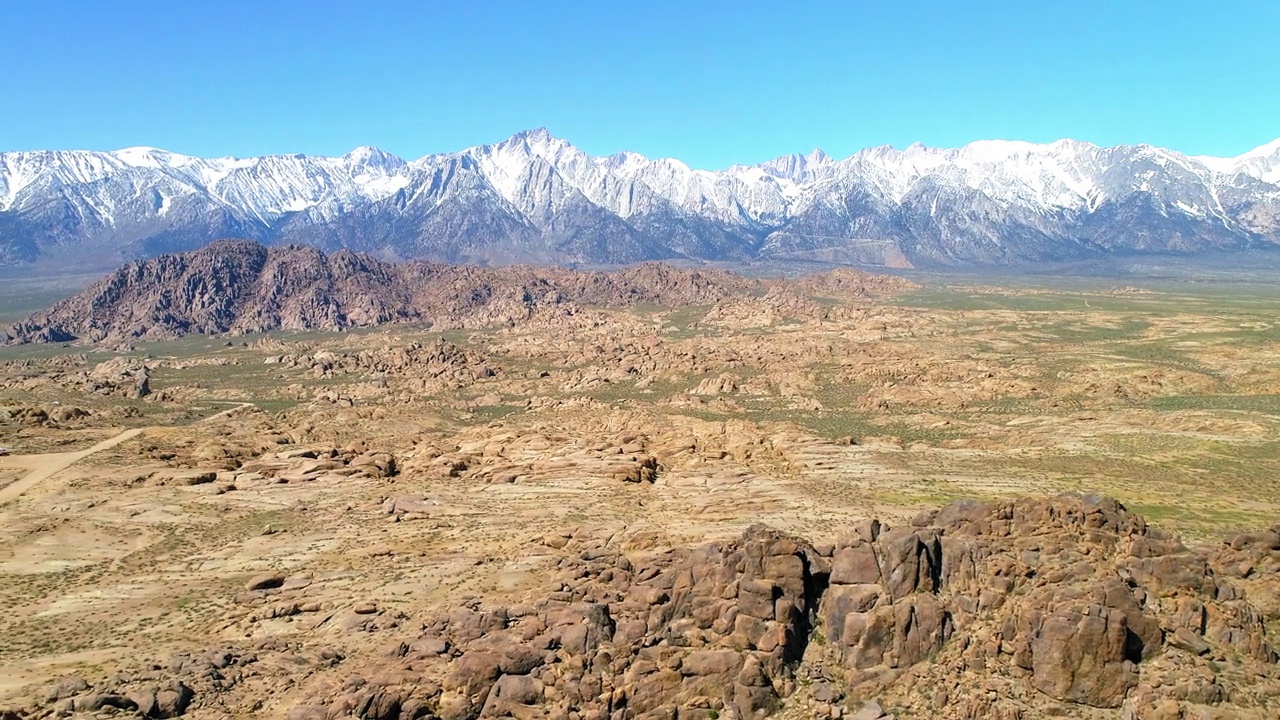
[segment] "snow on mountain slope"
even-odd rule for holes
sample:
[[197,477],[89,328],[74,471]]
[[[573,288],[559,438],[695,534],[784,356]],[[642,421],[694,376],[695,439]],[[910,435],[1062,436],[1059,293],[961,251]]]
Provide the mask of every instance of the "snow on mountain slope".
[[407,161],[371,147],[359,147],[340,157],[277,155],[253,158],[199,158],[142,146],[109,152],[48,151],[0,153],[0,263],[31,260],[56,248],[86,243],[135,255],[202,244],[218,233],[242,233],[266,241],[356,245],[404,256],[468,256],[467,244],[489,247],[483,257],[500,261],[503,252],[550,261],[607,262],[624,257],[740,257],[772,252],[866,259],[868,243],[890,246],[893,257],[941,262],[1010,262],[1096,251],[1193,251],[1280,243],[1280,139],[1234,158],[1191,157],[1145,145],[1105,148],[1068,139],[1046,144],[991,140],[952,149],[875,147],[835,161],[820,150],[717,171],[697,170],[676,159],[651,159],[631,152],[595,157],[539,128],[496,143]]
[[1280,185],[1280,138],[1257,148],[1236,158],[1235,170],[1239,173],[1257,178],[1267,183]]
[[476,158],[486,176],[502,196],[520,208],[542,206],[555,200],[536,196],[537,188],[528,183],[531,163],[540,160],[553,167],[562,180],[596,204],[623,218],[654,209],[648,200],[656,196],[688,212],[728,221],[766,221],[784,218],[787,206],[786,191],[794,192],[794,184],[771,177],[760,168],[736,166],[722,172],[695,170],[675,159],[650,160],[632,152],[606,157],[592,157],[565,141],[551,136],[544,128],[520,133],[501,143],[472,148],[464,152]]

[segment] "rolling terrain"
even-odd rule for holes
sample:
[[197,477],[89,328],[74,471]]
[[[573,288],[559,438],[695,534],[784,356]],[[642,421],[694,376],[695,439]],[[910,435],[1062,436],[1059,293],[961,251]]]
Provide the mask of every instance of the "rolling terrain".
[[[842,718],[1273,718],[1280,709],[1280,484],[1279,296],[1274,287],[1183,283],[904,281],[845,271],[773,281],[647,265],[621,273],[455,268],[418,286],[404,284],[435,266],[384,264],[352,254],[236,243],[210,255],[171,256],[131,266],[36,318],[77,335],[75,342],[25,342],[0,348],[0,534],[0,712],[15,717],[83,716],[327,718]],[[256,324],[319,285],[348,309],[376,285],[418,312],[379,323],[327,323],[327,313],[281,313],[307,322]],[[222,304],[188,302],[232,265],[243,280]],[[505,314],[470,299],[480,286],[497,298],[554,297]]]

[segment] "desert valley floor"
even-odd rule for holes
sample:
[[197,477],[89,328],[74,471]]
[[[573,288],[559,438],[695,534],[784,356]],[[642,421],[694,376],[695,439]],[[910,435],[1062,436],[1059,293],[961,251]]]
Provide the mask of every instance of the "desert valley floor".
[[546,304],[518,320],[388,324],[340,332],[282,331],[98,344],[19,344],[0,352],[0,567],[0,715],[7,718],[69,716],[328,718],[745,718],[777,713],[786,718],[1272,718],[1280,716],[1280,525],[1280,290],[1269,286],[1103,281],[1002,283],[941,277],[919,283],[805,282],[683,307]]

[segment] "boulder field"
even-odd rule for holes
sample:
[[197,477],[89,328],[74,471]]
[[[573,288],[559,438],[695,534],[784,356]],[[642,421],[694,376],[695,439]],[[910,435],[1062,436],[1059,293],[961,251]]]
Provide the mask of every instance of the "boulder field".
[[[731,542],[667,549],[612,538],[570,548],[542,593],[525,604],[496,605],[477,599],[413,616],[358,602],[342,625],[344,632],[386,633],[380,650],[347,656],[326,647],[274,638],[198,651],[100,679],[66,678],[5,719],[63,716],[112,708],[147,717],[285,716],[293,720],[515,717],[577,720],[761,718],[782,710],[789,717],[856,717],[1005,718],[1074,717],[1143,719],[1274,718],[1280,713],[1280,669],[1266,627],[1280,618],[1275,572],[1280,565],[1280,529],[1232,536],[1219,545],[1191,550],[1112,500],[1090,495],[993,503],[961,502],[924,514],[901,528],[860,520],[825,542],[812,542],[756,524]],[[303,612],[289,594],[300,585],[282,577],[239,594],[239,603]],[[294,699],[269,713],[274,692]]]

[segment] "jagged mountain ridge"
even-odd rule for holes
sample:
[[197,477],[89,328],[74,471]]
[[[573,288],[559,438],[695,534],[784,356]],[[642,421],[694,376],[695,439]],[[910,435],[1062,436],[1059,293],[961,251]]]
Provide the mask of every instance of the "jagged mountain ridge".
[[1116,253],[1190,253],[1280,246],[1280,139],[1235,158],[1193,157],[1145,145],[1104,148],[1068,139],[1048,144],[982,140],[957,149],[877,147],[838,161],[819,151],[721,171],[694,170],[676,159],[649,159],[631,152],[595,158],[540,128],[488,145],[407,161],[367,146],[337,158],[298,155],[203,159],[146,147],[112,151],[0,152],[0,264],[13,264],[72,255],[111,262],[197,248],[218,237],[247,237],[274,244],[303,243],[329,250],[345,248],[397,259],[422,258],[452,262],[621,263],[670,258],[719,260],[800,259],[896,264],[1005,264],[1076,259]]
[[248,240],[222,240],[188,253],[168,254],[127,264],[78,294],[0,332],[0,343],[55,342],[116,343],[170,339],[190,334],[240,334],[277,330],[338,330],[407,320],[452,328],[502,325],[526,320],[541,308],[573,313],[575,306],[631,307],[642,304],[676,307],[711,304],[730,298],[741,298],[782,286],[832,297],[859,297],[890,292],[911,284],[898,278],[873,275],[845,268],[793,280],[758,280],[715,269],[680,269],[657,263],[647,263],[608,272],[583,272],[553,267],[448,265],[424,261],[397,263],[346,250],[330,253],[300,245],[270,247]]

